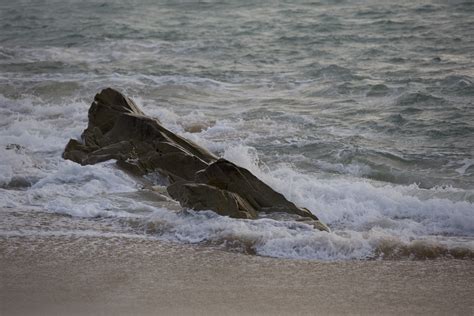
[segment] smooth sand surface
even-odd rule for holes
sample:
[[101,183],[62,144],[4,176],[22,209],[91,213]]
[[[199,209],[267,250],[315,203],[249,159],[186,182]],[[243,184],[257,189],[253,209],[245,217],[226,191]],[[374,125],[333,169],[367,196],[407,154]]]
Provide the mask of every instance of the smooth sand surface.
[[474,315],[474,261],[465,260],[407,261],[362,261],[324,262],[275,259],[227,252],[206,247],[179,245],[142,238],[81,236],[18,236],[0,237],[1,287],[0,291],[1,315],[86,315],[195,314],[199,315],[270,314],[294,315],[299,314],[405,314]]

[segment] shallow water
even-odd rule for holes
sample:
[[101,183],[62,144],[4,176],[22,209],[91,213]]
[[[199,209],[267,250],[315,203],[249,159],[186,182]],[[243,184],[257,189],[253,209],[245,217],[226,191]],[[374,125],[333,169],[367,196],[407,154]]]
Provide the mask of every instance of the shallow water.
[[[32,209],[81,217],[107,217],[121,227],[179,242],[211,244],[256,254],[288,258],[327,259],[474,257],[474,54],[474,5],[468,1],[434,1],[382,3],[375,1],[324,1],[302,4],[204,3],[194,4],[115,1],[111,3],[92,1],[1,2],[0,8],[0,206],[27,211]],[[333,229],[333,234],[314,231],[305,224],[262,219],[255,221],[238,220],[180,210],[172,201],[165,205],[110,162],[83,167],[60,158],[68,138],[78,138],[87,124],[87,110],[96,92],[110,85],[131,96],[150,115],[158,118],[166,127],[245,167],[295,203],[310,209]]]

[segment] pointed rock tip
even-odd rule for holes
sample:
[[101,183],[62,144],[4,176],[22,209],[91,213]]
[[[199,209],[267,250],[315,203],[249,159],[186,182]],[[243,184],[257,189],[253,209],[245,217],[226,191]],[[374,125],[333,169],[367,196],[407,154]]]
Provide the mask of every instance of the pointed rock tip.
[[99,93],[95,95],[94,100],[97,104],[101,104],[120,112],[128,112],[137,114],[144,115],[141,109],[135,104],[133,100],[127,97],[123,94],[117,90],[110,87],[107,87]]

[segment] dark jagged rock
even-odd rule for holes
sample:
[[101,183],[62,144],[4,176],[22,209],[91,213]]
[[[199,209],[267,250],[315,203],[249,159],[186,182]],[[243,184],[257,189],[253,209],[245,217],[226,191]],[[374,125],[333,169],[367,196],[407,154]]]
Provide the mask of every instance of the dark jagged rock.
[[167,189],[169,195],[183,206],[197,210],[212,210],[219,214],[237,218],[256,219],[259,212],[272,213],[287,213],[297,216],[299,220],[308,221],[321,230],[329,230],[326,226],[318,221],[318,218],[305,208],[300,208],[272,189],[247,170],[224,159],[220,159],[200,146],[164,128],[159,121],[146,116],[132,100],[113,89],[107,88],[95,96],[88,115],[89,122],[81,137],[81,141],[71,139],[66,146],[63,157],[84,165],[115,159],[119,166],[137,175],[144,175],[151,172],[157,172],[167,178],[170,184]]
[[235,218],[240,218],[253,219],[257,218],[257,211],[244,199],[237,194],[229,191],[223,190],[213,186],[199,183],[187,182],[177,182],[168,186],[167,190],[171,197],[179,201],[182,206],[197,210],[213,210],[217,213]]
[[308,217],[317,221],[317,217],[307,210],[298,207],[294,204],[286,199],[283,195],[275,191],[256,177],[246,169],[238,166],[224,159],[220,159],[209,165],[207,168],[197,172],[195,180],[196,182],[214,186],[222,190],[226,190],[237,194],[249,202],[249,204],[259,212],[264,212],[268,213],[275,212],[283,212],[292,213],[304,217]]
[[193,180],[197,171],[205,168],[218,158],[192,142],[173,133],[160,125],[159,121],[148,117],[135,105],[133,101],[113,89],[109,88],[97,94],[89,110],[89,123],[87,128],[81,136],[82,142],[75,140],[70,140],[65,149],[63,157],[83,165],[92,164],[112,159],[126,163],[138,173],[143,174],[154,171],[159,171],[169,178],[171,182],[182,180]]

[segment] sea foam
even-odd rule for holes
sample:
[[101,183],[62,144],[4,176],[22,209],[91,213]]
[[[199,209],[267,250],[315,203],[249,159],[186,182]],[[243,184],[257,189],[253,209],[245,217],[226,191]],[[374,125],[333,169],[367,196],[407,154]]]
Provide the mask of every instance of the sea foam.
[[[254,254],[284,258],[333,260],[354,259],[414,257],[427,258],[441,256],[472,257],[474,250],[474,205],[464,197],[472,191],[456,188],[439,188],[423,189],[415,185],[398,185],[361,178],[359,170],[340,174],[325,174],[301,170],[292,163],[302,159],[299,155],[283,155],[270,165],[260,158],[259,150],[244,143],[255,140],[250,129],[245,140],[234,137],[247,123],[240,120],[219,119],[198,133],[187,133],[181,124],[185,119],[204,120],[206,116],[193,113],[183,117],[172,111],[146,106],[144,110],[149,110],[171,129],[218,153],[223,157],[246,168],[290,200],[309,209],[332,228],[332,233],[316,231],[309,225],[292,221],[281,221],[270,218],[243,220],[219,216],[212,212],[176,211],[159,206],[154,201],[126,194],[142,191],[141,184],[117,168],[112,160],[92,166],[82,166],[59,158],[68,137],[78,138],[85,123],[83,117],[87,105],[81,101],[48,106],[41,100],[29,99],[10,99],[3,97],[3,111],[14,120],[4,121],[0,150],[2,154],[0,199],[2,207],[17,208],[33,207],[44,211],[86,218],[106,217],[117,222],[127,230],[175,242],[205,244]],[[22,178],[27,185],[19,189],[10,184]],[[276,127],[274,122],[264,122],[269,130]],[[463,166],[468,170],[471,161],[463,161]],[[69,115],[58,116],[63,111]],[[357,168],[349,165],[342,168]]]

